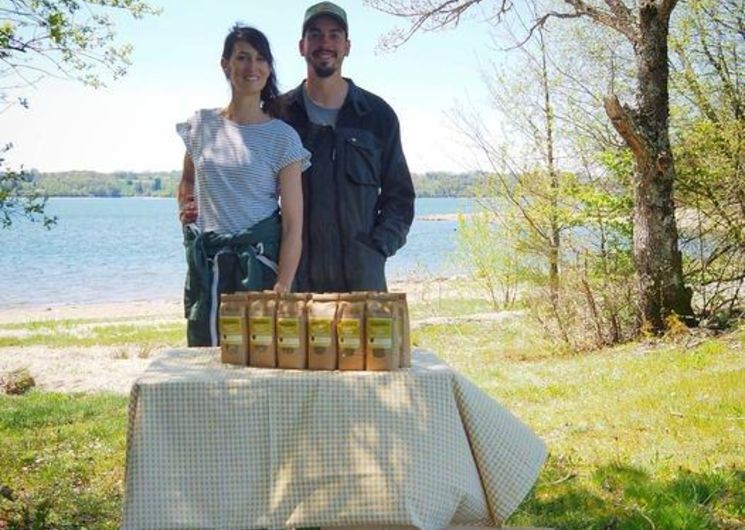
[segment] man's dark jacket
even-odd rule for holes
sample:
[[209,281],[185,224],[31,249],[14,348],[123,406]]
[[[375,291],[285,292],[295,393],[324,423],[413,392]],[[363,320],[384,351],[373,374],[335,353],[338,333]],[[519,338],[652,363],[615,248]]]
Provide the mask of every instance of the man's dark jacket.
[[294,286],[295,291],[314,292],[344,292],[361,290],[386,291],[385,261],[404,245],[409,228],[413,220],[415,192],[401,145],[398,119],[389,105],[379,97],[356,86],[348,78],[349,90],[345,102],[339,111],[335,128],[313,124],[309,121],[303,100],[302,85],[280,97],[281,117],[298,131],[305,147],[312,153],[311,167],[303,173],[304,217],[302,255]]

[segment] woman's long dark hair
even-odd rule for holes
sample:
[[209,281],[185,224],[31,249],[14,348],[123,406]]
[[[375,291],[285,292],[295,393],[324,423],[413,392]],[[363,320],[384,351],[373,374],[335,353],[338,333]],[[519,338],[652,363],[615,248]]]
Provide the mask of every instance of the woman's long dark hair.
[[245,42],[252,46],[259,54],[265,58],[270,68],[270,74],[260,95],[263,109],[274,116],[275,101],[279,94],[274,66],[274,60],[268,40],[262,32],[252,27],[235,24],[225,39],[222,55],[223,60],[229,61],[234,49],[236,42],[241,41]]

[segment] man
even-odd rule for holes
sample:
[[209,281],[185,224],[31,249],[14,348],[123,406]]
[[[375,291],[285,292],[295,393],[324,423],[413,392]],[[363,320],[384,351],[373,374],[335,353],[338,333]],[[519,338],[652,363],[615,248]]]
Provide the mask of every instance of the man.
[[356,86],[351,79],[342,77],[342,64],[350,49],[346,12],[332,2],[322,2],[309,7],[305,13],[299,49],[307,64],[307,79],[298,87],[280,97],[282,117],[298,131],[304,145],[312,154],[312,165],[303,175],[304,212],[303,251],[295,282],[295,290],[311,292],[345,292],[361,290],[386,291],[385,261],[404,245],[414,214],[414,189],[401,145],[398,119],[388,104],[379,97]]

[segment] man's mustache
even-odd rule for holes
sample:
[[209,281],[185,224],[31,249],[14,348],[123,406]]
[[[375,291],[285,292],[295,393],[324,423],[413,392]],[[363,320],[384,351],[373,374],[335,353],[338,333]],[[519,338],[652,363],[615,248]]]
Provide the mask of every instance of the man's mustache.
[[323,53],[328,53],[333,54],[334,58],[335,57],[339,56],[335,50],[324,49],[320,49],[313,52],[313,56],[315,56],[319,55]]

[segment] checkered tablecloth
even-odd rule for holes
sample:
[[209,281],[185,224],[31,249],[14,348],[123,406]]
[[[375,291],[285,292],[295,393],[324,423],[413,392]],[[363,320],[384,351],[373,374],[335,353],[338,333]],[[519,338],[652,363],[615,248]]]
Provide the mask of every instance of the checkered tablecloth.
[[170,350],[159,357],[133,386],[130,399],[123,529],[238,529],[352,525],[410,525],[426,530],[436,530],[452,524],[499,526],[519,504],[535,482],[546,455],[545,445],[517,418],[429,352],[415,350],[411,369],[390,372],[333,372],[256,369],[221,364],[217,348]]

